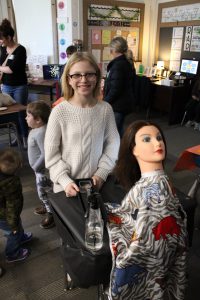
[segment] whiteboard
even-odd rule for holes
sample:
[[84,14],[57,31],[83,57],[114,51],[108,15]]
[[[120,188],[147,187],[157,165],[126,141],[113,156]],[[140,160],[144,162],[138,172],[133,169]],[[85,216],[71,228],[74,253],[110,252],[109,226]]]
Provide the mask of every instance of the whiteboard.
[[25,47],[27,51],[27,55],[44,55],[48,57],[49,63],[53,63],[53,40],[52,21],[51,0],[13,0],[14,11],[15,13],[17,31],[18,41],[21,44]]

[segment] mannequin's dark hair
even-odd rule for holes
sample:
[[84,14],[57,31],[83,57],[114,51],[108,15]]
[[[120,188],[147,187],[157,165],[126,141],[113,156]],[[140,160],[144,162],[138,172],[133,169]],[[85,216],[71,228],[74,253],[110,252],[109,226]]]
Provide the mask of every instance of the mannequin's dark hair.
[[13,39],[15,32],[11,25],[10,21],[7,19],[3,19],[0,25],[0,38],[5,37],[3,38],[8,38],[9,36]]
[[162,131],[160,127],[156,124],[155,123],[141,120],[139,120],[129,125],[124,134],[121,143],[118,159],[116,166],[114,170],[114,174],[116,178],[123,187],[127,190],[128,190],[140,179],[141,175],[141,173],[139,165],[136,158],[133,154],[133,149],[135,146],[135,136],[139,129],[140,129],[145,126],[152,126],[156,127],[159,131],[163,139],[163,141],[165,145],[165,154],[166,152],[166,141]]

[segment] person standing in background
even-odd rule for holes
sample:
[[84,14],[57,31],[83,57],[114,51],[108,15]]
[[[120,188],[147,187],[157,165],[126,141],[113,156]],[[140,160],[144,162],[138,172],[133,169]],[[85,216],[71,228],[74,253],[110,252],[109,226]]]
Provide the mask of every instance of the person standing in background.
[[104,100],[108,102],[112,107],[114,111],[117,127],[121,137],[122,137],[123,133],[123,129],[124,121],[126,114],[130,113],[130,108],[133,102],[134,96],[133,90],[134,90],[133,84],[134,78],[134,73],[133,68],[127,59],[126,55],[128,48],[127,41],[123,37],[119,36],[112,39],[110,44],[111,52],[113,59],[108,65],[107,69],[107,73],[105,81],[104,92]]
[[29,127],[31,128],[28,139],[28,155],[29,163],[31,167],[35,173],[38,196],[40,200],[42,205],[41,205],[35,209],[34,213],[38,215],[44,215],[47,213],[46,217],[41,221],[40,226],[42,228],[47,229],[51,228],[55,226],[54,221],[49,202],[48,195],[48,191],[51,191],[51,182],[48,175],[47,171],[45,168],[44,145],[44,141],[47,123],[51,110],[48,104],[43,101],[34,101],[36,102],[29,103],[27,107],[27,113],[26,120]]
[[[14,31],[9,20],[5,19],[0,23],[0,44],[2,45],[1,49],[0,62],[0,76],[2,85],[1,89],[3,93],[8,94],[18,103],[25,105],[27,104],[28,95],[28,91],[26,69],[26,49],[21,45],[16,43],[14,39]],[[19,112],[19,118],[18,118],[20,134],[22,138],[24,148],[27,148],[28,127],[25,120],[25,112]]]

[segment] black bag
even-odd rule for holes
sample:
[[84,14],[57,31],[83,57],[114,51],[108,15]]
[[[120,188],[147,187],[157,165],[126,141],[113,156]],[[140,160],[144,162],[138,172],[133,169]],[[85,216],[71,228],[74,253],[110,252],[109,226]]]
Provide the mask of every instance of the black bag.
[[[65,272],[69,274],[75,286],[82,288],[88,288],[89,286],[101,284],[108,284],[110,279],[110,274],[112,266],[112,257],[110,249],[108,233],[106,227],[104,229],[103,246],[98,252],[92,252],[85,247],[85,222],[86,220],[85,215],[88,204],[86,195],[79,195],[76,197],[67,198],[64,192],[54,194],[50,194],[49,196],[58,233],[62,239],[62,243],[61,250]],[[102,215],[105,219],[105,212],[103,202],[101,204]]]

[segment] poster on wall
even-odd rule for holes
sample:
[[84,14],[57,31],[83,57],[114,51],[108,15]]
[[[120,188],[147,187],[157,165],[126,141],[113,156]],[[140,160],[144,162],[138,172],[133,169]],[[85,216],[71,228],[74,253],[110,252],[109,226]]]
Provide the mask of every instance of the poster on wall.
[[180,60],[181,56],[181,50],[171,50],[170,59],[171,60],[175,60],[173,61],[177,60]]
[[173,30],[173,38],[176,38],[174,39],[179,38],[177,39],[182,39],[183,35],[183,32],[184,28],[182,27],[174,27]]
[[102,30],[102,44],[106,44],[106,45],[110,44],[111,40],[111,31],[109,30]]
[[99,49],[92,49],[92,53],[96,60],[98,64],[101,62],[101,50]]
[[190,51],[191,40],[192,36],[192,31],[193,27],[192,26],[188,26],[186,27],[185,36],[184,47],[184,51]]
[[95,45],[100,45],[101,43],[101,30],[97,29],[92,29],[92,44]]
[[184,5],[165,8],[162,9],[161,23],[171,22],[190,21],[195,20],[199,20],[200,18],[200,3],[193,3],[195,4]]
[[112,55],[111,54],[110,47],[105,47],[103,48],[102,59],[104,61],[108,61],[112,60]]
[[182,44],[184,28],[182,27],[174,27],[173,29],[171,46],[170,61],[170,65],[169,67],[171,71],[176,71],[176,72],[180,70],[180,63]]
[[170,71],[173,71],[178,72],[180,69],[180,61],[170,61]]
[[191,40],[190,51],[193,52],[200,52],[200,26],[193,26],[192,36]]
[[138,60],[139,44],[139,28],[133,28],[133,30],[128,33],[127,38],[128,48],[132,51],[133,55],[135,61]]

